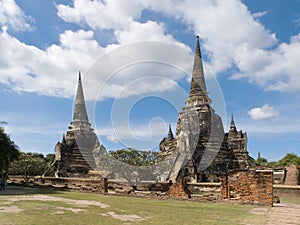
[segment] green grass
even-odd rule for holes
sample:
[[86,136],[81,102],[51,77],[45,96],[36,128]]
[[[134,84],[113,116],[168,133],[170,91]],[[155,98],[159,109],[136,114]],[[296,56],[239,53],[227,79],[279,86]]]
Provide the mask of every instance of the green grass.
[[[16,206],[24,210],[17,213],[10,212],[4,214],[0,209],[1,224],[5,225],[12,224],[24,225],[47,224],[52,225],[67,224],[87,224],[91,225],[96,224],[182,224],[231,224],[264,224],[267,215],[258,215],[249,213],[249,211],[258,206],[244,205],[235,205],[220,203],[205,203],[171,200],[159,200],[138,198],[114,196],[105,196],[105,195],[58,191],[35,189],[26,189],[29,195],[41,194],[50,196],[76,200],[88,200],[100,202],[110,205],[108,208],[101,208],[97,206],[82,206],[75,204],[69,204],[63,201],[56,201],[24,200],[16,201],[8,205],[3,205],[9,198],[20,197],[24,196],[20,188],[16,190],[11,189],[8,195],[0,194],[0,207],[7,206]],[[123,215],[133,214],[141,217],[145,220],[137,221],[123,221],[106,214],[110,212]],[[85,211],[75,213],[67,210],[65,208],[82,209]],[[57,214],[60,210],[63,214]],[[18,195],[13,195],[14,191]],[[58,207],[64,207],[60,209]]]
[[280,197],[281,204],[282,202],[283,204],[286,203],[293,203],[300,204],[300,197],[294,197],[282,196],[284,197]]

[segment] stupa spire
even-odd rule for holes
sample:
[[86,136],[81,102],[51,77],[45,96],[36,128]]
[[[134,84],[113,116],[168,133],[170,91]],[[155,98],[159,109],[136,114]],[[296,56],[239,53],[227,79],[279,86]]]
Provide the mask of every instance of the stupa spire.
[[237,131],[234,120],[233,113],[231,116],[231,121],[230,126],[229,133],[233,133],[231,132],[235,133],[237,132]]
[[86,109],[85,102],[82,85],[81,77],[81,73],[79,72],[78,82],[77,89],[76,97],[75,102],[74,108],[73,119],[72,123],[73,125],[77,123],[78,122],[88,123],[88,118]]
[[174,138],[173,134],[170,123],[169,125],[168,138],[168,140],[173,140]]
[[190,89],[189,97],[198,96],[207,96],[207,92],[206,87],[204,75],[203,66],[201,54],[199,39],[199,36],[196,36],[196,45],[194,61],[192,76],[192,79]]

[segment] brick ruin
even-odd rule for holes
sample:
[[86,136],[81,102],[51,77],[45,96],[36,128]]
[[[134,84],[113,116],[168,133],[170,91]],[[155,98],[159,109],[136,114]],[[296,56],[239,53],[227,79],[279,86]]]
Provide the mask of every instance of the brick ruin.
[[100,144],[97,136],[89,123],[85,103],[83,91],[81,78],[81,74],[79,72],[79,76],[75,103],[73,117],[73,119],[69,128],[65,135],[63,135],[62,141],[57,143],[55,147],[55,160],[53,164],[55,168],[55,177],[84,177],[92,170],[96,167],[96,162],[102,155],[106,154],[106,150],[104,146]]
[[300,167],[294,164],[290,164],[292,165],[284,166],[275,166],[271,167],[273,170],[274,177],[273,182],[276,185],[282,185],[295,186],[300,185]]
[[[101,192],[124,193],[142,193],[141,196],[166,196],[180,198],[195,198],[195,195],[203,193],[207,190],[218,193],[213,199],[227,199],[240,202],[257,203],[271,205],[273,192],[272,185],[272,172],[256,169],[249,156],[247,149],[247,134],[236,128],[233,116],[232,115],[229,132],[225,134],[221,118],[212,107],[206,87],[199,41],[199,37],[197,36],[192,78],[189,95],[178,117],[175,138],[170,126],[168,136],[161,141],[159,146],[161,155],[173,159],[170,170],[163,177],[161,181],[137,186],[133,189],[127,184],[122,184],[113,179],[108,181],[103,173],[101,177],[95,178],[101,181]],[[66,134],[61,141],[55,145],[55,177],[81,177],[83,180],[87,178],[93,169],[97,167],[97,163],[102,156],[107,154],[106,149],[99,142],[97,137],[88,120],[83,93],[80,73],[79,77],[73,119]],[[55,184],[56,180],[48,179],[49,182]],[[94,187],[97,182],[88,181]],[[61,178],[60,182],[71,182]],[[206,184],[198,182],[211,182]],[[138,192],[136,188],[143,190]],[[207,197],[211,197],[208,193]]]
[[197,36],[193,69],[189,95],[181,112],[179,113],[176,130],[176,137],[174,137],[170,126],[168,137],[163,139],[160,144],[160,150],[163,154],[171,156],[176,159],[170,173],[166,179],[171,180],[174,182],[185,179],[189,182],[219,182],[220,178],[226,175],[228,170],[243,170],[248,169],[254,166],[248,154],[247,147],[247,134],[241,131],[237,131],[232,115],[229,132],[225,134],[221,118],[211,106],[211,100],[208,96],[206,86],[203,68],[199,41],[199,37]]
[[245,203],[253,203],[265,205],[271,205],[272,207],[273,201],[273,170],[267,170],[251,169],[244,171],[233,171],[228,173],[228,175],[222,178],[221,187],[221,194],[224,199],[228,199],[234,201]]
[[284,183],[285,185],[289,185],[293,186],[298,185],[300,184],[300,178],[299,174],[300,174],[298,166],[294,165],[296,164],[292,164],[286,167],[285,168],[286,171],[285,176]]

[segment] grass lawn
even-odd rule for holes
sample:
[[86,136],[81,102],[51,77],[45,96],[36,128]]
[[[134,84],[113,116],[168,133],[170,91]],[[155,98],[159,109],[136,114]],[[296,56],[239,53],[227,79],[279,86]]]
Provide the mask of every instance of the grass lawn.
[[286,203],[291,203],[300,204],[300,199],[299,197],[295,197],[283,196],[284,197],[280,197],[281,204],[282,202],[283,204]]
[[158,200],[138,198],[114,196],[107,196],[98,194],[94,194],[71,192],[66,192],[43,189],[26,188],[9,186],[7,191],[0,193],[0,211],[1,225],[19,224],[17,225],[53,224],[58,225],[62,224],[66,225],[71,224],[85,224],[89,225],[98,224],[185,224],[231,224],[264,224],[267,215],[263,214],[251,213],[256,208],[264,208],[269,211],[269,207],[260,207],[249,205],[235,205],[220,203],[202,203],[186,201],[168,200]]

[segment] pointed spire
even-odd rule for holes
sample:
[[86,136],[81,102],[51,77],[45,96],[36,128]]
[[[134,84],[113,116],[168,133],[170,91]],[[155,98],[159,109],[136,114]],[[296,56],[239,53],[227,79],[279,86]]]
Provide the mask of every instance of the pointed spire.
[[230,133],[234,132],[235,134],[237,131],[236,126],[235,126],[233,114],[231,116],[231,120],[229,132]]
[[62,144],[66,144],[65,134],[63,132]]
[[207,96],[207,92],[206,87],[204,75],[203,66],[200,48],[199,40],[199,36],[196,36],[196,45],[194,61],[192,76],[192,79],[190,89],[189,97],[198,96]]
[[257,162],[260,167],[261,164],[261,158],[260,151],[258,151],[258,155]]
[[73,120],[72,124],[74,125],[74,122],[82,122],[88,123],[88,118],[85,103],[83,91],[81,79],[81,74],[79,71],[79,74],[77,90],[76,96],[74,109]]
[[231,122],[230,127],[235,127],[234,118],[232,113],[231,115]]
[[171,140],[175,139],[174,138],[171,127],[170,123],[169,125],[168,138],[166,139]]

